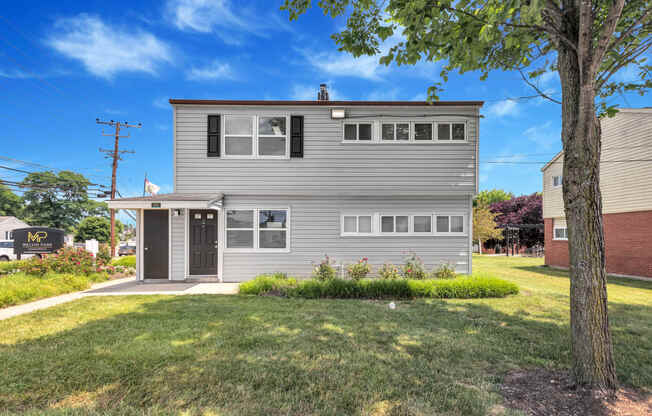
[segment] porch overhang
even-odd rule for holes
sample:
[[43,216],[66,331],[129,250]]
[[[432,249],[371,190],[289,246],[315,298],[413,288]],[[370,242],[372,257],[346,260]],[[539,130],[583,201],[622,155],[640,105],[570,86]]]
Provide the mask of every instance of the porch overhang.
[[208,194],[180,193],[171,193],[167,194],[163,194],[139,197],[131,197],[115,199],[107,201],[108,207],[112,209],[176,209],[180,208],[203,209],[222,209],[224,193]]

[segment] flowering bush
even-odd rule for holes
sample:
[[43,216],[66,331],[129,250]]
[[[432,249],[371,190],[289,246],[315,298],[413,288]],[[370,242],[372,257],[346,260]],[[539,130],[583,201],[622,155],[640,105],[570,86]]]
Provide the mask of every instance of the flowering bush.
[[319,280],[330,280],[336,277],[337,272],[334,266],[335,260],[327,255],[316,265],[313,263],[314,266],[313,271],[313,276]]
[[415,252],[408,252],[407,256],[404,259],[404,263],[402,267],[402,273],[405,278],[412,279],[422,280],[427,278],[427,273],[424,266],[423,262],[420,257],[417,256]]
[[[20,270],[30,275],[43,276],[48,272],[81,275],[89,275],[93,273],[103,273],[112,274],[119,273],[115,266],[108,264],[101,258],[95,258],[92,253],[88,252],[81,248],[65,247],[53,254],[45,256],[41,259],[34,257],[31,258],[20,265]],[[123,272],[127,272],[123,265]]]
[[456,277],[456,273],[454,265],[450,263],[441,263],[438,267],[434,269],[432,273],[432,277],[436,279],[452,279]]
[[100,243],[99,248],[97,255],[97,259],[102,261],[103,264],[109,264],[111,261],[110,247],[106,244],[101,244]]
[[400,271],[398,267],[391,263],[385,262],[378,270],[378,274],[380,278],[385,279],[397,279],[402,277]]
[[363,256],[357,263],[351,264],[347,266],[347,273],[350,278],[354,280],[358,280],[363,278],[367,276],[372,270],[371,265],[368,264],[368,258]]

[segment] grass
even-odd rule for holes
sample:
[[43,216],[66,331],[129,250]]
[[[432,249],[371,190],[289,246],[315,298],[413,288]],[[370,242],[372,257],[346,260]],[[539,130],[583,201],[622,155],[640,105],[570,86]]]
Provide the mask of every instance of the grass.
[[94,273],[88,276],[68,274],[61,274],[49,273],[42,277],[33,276],[21,272],[1,277],[0,278],[0,308],[16,305],[40,299],[81,290],[88,289],[92,283],[108,280],[108,275],[101,273]]
[[[245,296],[136,296],[88,298],[0,322],[0,408],[8,413],[43,414],[123,414],[284,415],[466,415],[501,414],[502,400],[495,387],[508,370],[534,367],[567,368],[569,364],[568,278],[564,272],[542,268],[540,259],[475,257],[473,270],[495,275],[519,285],[520,294],[503,298],[463,300],[423,299],[397,302],[396,311],[387,307],[388,301],[316,300]],[[608,285],[617,372],[622,384],[652,391],[652,283],[613,278]]]
[[356,280],[333,279],[323,281],[312,279],[299,281],[291,278],[279,278],[267,275],[261,275],[250,281],[239,285],[240,294],[262,295],[272,292],[283,296],[310,299],[327,298],[350,299],[402,299],[427,298],[456,298],[460,299],[498,297],[503,297],[518,293],[518,286],[513,283],[487,275],[478,275],[471,277],[460,277],[445,280],[433,279],[416,280],[412,279],[366,279]]

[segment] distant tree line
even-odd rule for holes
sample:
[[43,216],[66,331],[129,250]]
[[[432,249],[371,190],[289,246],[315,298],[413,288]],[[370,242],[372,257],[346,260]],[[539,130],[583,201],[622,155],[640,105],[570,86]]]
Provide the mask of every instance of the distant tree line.
[[[63,170],[56,173],[51,171],[33,172],[28,174],[19,184],[10,186],[22,191],[22,196],[18,195],[7,185],[0,182],[0,216],[13,216],[33,226],[44,226],[62,229],[68,233],[74,233],[76,241],[83,241],[94,238],[101,242],[109,242],[109,211],[106,203],[92,199],[93,191],[88,188],[93,184],[83,175],[75,172]],[[123,230],[123,225],[120,221],[115,222],[119,234]]]

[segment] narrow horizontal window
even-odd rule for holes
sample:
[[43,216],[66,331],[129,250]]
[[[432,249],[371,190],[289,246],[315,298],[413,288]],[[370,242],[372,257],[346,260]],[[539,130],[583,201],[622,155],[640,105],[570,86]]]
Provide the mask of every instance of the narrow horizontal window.
[[409,216],[405,215],[382,215],[381,218],[381,233],[409,233]]
[[432,123],[414,123],[414,140],[433,140],[432,133],[432,127],[433,127]]
[[344,123],[344,141],[372,141],[372,123]]
[[461,234],[465,233],[464,215],[436,215],[436,232],[443,234],[450,233]]
[[466,140],[465,124],[463,123],[453,123],[452,126],[452,140],[458,141],[462,141]]
[[344,215],[342,218],[342,234],[371,234],[373,230],[372,225],[372,214],[368,215]]
[[447,141],[451,139],[451,125],[448,123],[437,123],[438,140],[443,141]]
[[432,233],[432,215],[425,216],[421,215],[414,215],[413,218],[413,233]]

